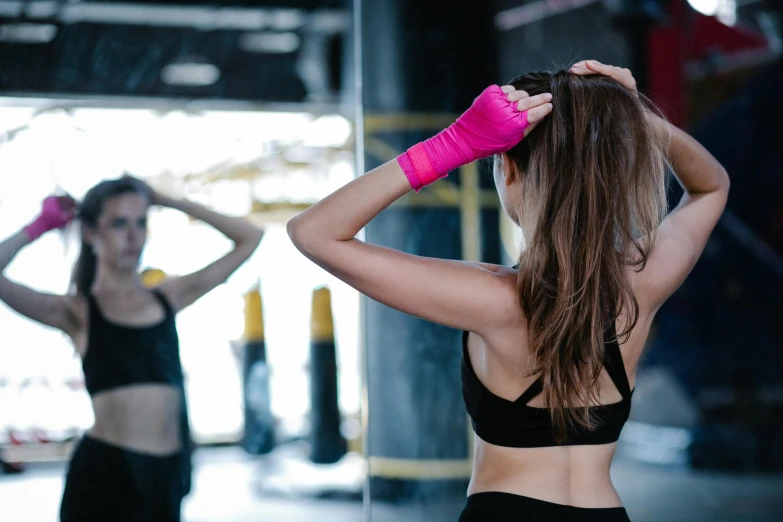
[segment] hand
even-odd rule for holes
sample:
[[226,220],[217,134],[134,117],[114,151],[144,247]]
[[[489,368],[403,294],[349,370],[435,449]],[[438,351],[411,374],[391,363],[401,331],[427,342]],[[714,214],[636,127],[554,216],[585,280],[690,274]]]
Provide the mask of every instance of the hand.
[[77,205],[74,199],[69,196],[49,196],[44,200],[40,214],[35,220],[23,229],[32,242],[39,237],[50,230],[62,228],[72,221],[76,214],[77,209]]
[[458,118],[456,122],[437,135],[412,147],[398,157],[398,162],[413,189],[417,191],[447,175],[450,171],[479,159],[509,150],[520,142],[552,109],[552,94],[546,93],[531,97],[526,92],[515,90],[513,86],[500,87],[494,84],[483,91],[474,101],[470,108]]
[[[551,112],[553,106],[551,102],[552,98],[551,93],[545,93],[532,97],[525,91],[521,90],[517,90],[511,85],[501,86],[502,92],[506,94],[507,100],[512,103],[516,102],[516,109],[521,112],[526,112],[526,116],[527,124],[524,129],[524,138]],[[499,152],[506,152],[508,149]]]
[[584,75],[599,74],[610,77],[622,85],[633,91],[637,91],[636,81],[633,76],[630,70],[626,68],[621,68],[603,64],[594,60],[586,60],[577,63],[572,66],[569,72],[580,75]]
[[134,176],[128,174],[124,174],[121,179],[129,180],[138,186],[140,192],[148,197],[150,206],[155,205],[161,205],[165,198],[157,192],[146,182]]
[[500,87],[493,85],[483,91],[470,107],[446,132],[450,132],[458,146],[465,156],[465,163],[507,151],[519,143],[552,109],[552,94],[546,93],[531,97],[524,91],[518,91],[512,85]]

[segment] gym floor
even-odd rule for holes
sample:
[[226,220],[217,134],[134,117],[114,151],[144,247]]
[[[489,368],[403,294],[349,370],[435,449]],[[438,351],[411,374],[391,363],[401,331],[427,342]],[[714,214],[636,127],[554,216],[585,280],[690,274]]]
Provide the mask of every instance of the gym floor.
[[[241,449],[235,447],[202,448],[197,452],[194,490],[185,502],[183,522],[255,522],[259,521],[288,522],[363,522],[364,514],[360,493],[362,463],[359,457],[348,458],[338,465],[319,468],[306,463],[294,449],[270,459],[249,458]],[[738,474],[694,471],[683,468],[646,465],[618,457],[612,471],[615,483],[633,522],[783,522],[783,474]],[[30,465],[23,474],[0,476],[0,520],[12,522],[56,522],[59,499],[63,484],[64,464]],[[453,501],[412,506],[397,506],[374,501],[369,509],[373,522],[410,521],[455,522],[461,507],[461,499]],[[323,489],[324,477],[328,477],[330,485],[328,493]]]

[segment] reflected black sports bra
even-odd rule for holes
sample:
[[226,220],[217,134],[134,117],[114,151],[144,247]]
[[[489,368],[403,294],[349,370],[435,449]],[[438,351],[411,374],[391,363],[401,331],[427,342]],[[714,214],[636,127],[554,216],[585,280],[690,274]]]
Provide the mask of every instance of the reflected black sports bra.
[[86,388],[90,395],[111,389],[134,384],[151,383],[169,384],[179,387],[183,385],[183,373],[180,360],[178,336],[175,321],[175,314],[165,297],[158,291],[152,291],[164,308],[164,318],[157,324],[139,327],[121,325],[107,320],[101,311],[93,295],[88,294],[89,320],[87,342],[87,350],[82,362]]
[[560,443],[556,442],[549,409],[527,406],[528,402],[543,391],[542,377],[535,380],[516,401],[510,401],[493,394],[479,379],[472,366],[467,349],[468,331],[463,334],[462,386],[464,399],[475,433],[484,441],[499,446],[523,448],[546,447],[566,445],[595,445],[616,442],[630,412],[632,393],[624,367],[620,349],[613,328],[607,332],[604,361],[606,370],[622,397],[620,402],[590,408],[598,421],[598,426],[591,432],[579,426],[568,426],[566,442]]

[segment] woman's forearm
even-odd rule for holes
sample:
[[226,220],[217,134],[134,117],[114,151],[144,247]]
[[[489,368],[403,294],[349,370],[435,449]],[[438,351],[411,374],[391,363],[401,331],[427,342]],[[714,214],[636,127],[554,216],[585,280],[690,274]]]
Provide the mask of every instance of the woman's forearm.
[[351,182],[317,203],[288,222],[288,231],[294,243],[300,250],[310,251],[327,242],[336,241],[347,241],[353,239],[360,230],[383,210],[412,189],[397,161],[391,161]]
[[175,209],[183,212],[194,218],[204,222],[213,227],[238,245],[245,244],[256,246],[263,236],[263,231],[242,218],[230,217],[211,210],[197,203],[165,196],[159,196],[155,203],[161,206]]
[[666,130],[671,136],[671,142],[669,148],[669,158],[676,176],[686,192],[691,195],[695,195],[721,191],[728,191],[729,185],[729,176],[721,164],[699,143],[687,133],[659,118],[659,124],[667,126]]
[[2,272],[10,263],[22,248],[31,242],[31,241],[27,234],[22,230],[0,243],[0,272]]

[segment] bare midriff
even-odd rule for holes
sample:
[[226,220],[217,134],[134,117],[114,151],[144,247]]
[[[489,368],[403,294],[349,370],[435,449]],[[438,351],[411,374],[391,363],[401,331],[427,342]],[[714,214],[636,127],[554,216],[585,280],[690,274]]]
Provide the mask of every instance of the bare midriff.
[[95,422],[88,433],[90,437],[129,450],[156,456],[169,456],[182,450],[181,431],[181,390],[170,385],[154,384],[125,386],[102,392],[92,398]]

